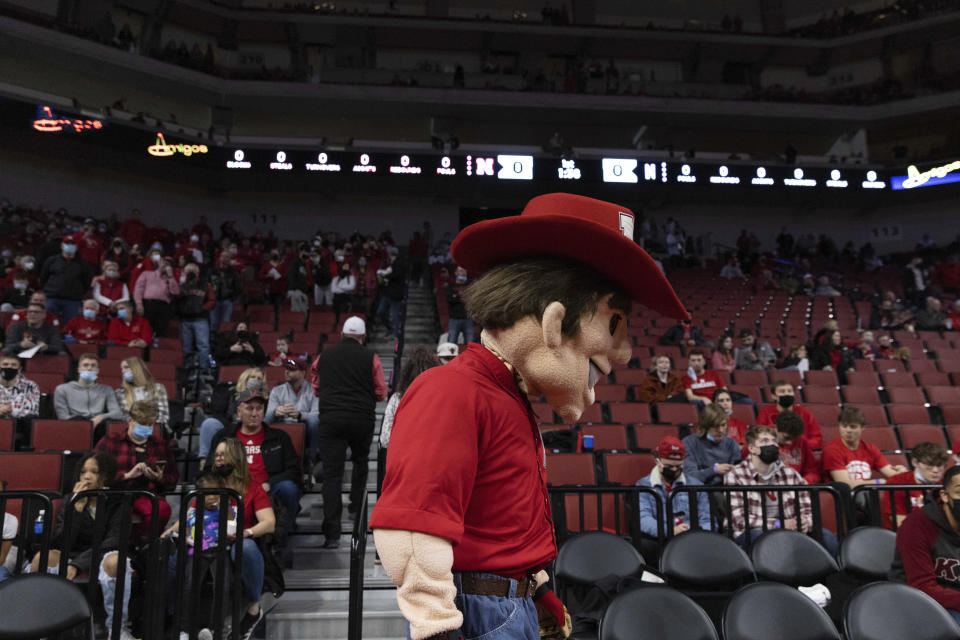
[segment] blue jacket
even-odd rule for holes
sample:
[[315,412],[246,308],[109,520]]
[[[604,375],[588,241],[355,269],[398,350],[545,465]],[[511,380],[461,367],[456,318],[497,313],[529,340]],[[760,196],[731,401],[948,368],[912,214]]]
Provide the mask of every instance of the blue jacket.
[[693,433],[683,439],[683,443],[686,449],[686,457],[683,463],[683,473],[688,480],[695,479],[705,485],[719,485],[723,483],[723,474],[716,474],[713,469],[716,463],[736,465],[742,461],[742,451],[740,446],[733,438],[725,437],[715,443],[704,437],[699,437]]
[[[646,493],[640,493],[638,497],[640,526],[643,533],[653,537],[658,536],[657,513],[656,502],[654,497]],[[655,467],[650,474],[637,482],[636,486],[652,487],[661,497],[664,509],[663,518],[664,533],[669,535],[670,529],[666,521],[666,507],[667,493],[659,470]],[[705,492],[697,493],[697,516],[701,529],[712,530],[708,498]],[[683,520],[689,524],[692,520],[687,493],[678,493],[672,497],[673,513],[684,512]],[[672,488],[687,486],[702,486],[702,483],[694,478],[688,478],[683,474],[673,483]]]

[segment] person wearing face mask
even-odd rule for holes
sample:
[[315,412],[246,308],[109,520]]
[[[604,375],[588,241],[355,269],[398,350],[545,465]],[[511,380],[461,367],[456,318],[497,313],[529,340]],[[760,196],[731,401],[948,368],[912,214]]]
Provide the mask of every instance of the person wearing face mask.
[[117,402],[114,392],[109,386],[96,383],[99,373],[99,359],[94,353],[81,354],[78,360],[78,379],[57,386],[54,393],[54,407],[58,420],[81,420],[93,422],[95,429],[95,436],[98,440],[105,432],[106,420],[122,420],[123,413]]
[[280,253],[277,249],[272,249],[269,255],[269,258],[263,265],[260,270],[258,278],[264,285],[265,289],[265,296],[267,301],[276,305],[281,304],[286,295],[287,287],[287,265],[282,261]]
[[5,290],[0,301],[0,311],[13,311],[16,309],[25,309],[33,292],[30,290],[28,277],[26,273],[18,269],[13,272],[12,279],[12,287]]
[[47,310],[59,316],[63,323],[81,314],[81,301],[89,289],[93,276],[93,270],[87,262],[77,259],[77,243],[69,236],[63,236],[60,255],[52,256],[46,259],[41,270],[40,279],[43,285],[43,290],[48,298]]
[[184,281],[180,288],[180,295],[177,302],[180,321],[180,336],[184,351],[184,363],[186,367],[199,369],[203,372],[209,371],[210,361],[209,315],[216,305],[216,299],[212,285],[201,274],[198,264],[189,263],[184,269]]
[[661,354],[653,357],[650,373],[637,388],[636,395],[638,401],[653,405],[662,402],[666,402],[669,398],[678,396],[683,397],[684,391],[684,385],[680,378],[671,371],[671,360],[669,356]]
[[[886,482],[891,485],[935,485],[941,483],[945,472],[952,465],[950,453],[941,445],[930,441],[915,444],[910,453],[914,469],[889,477]],[[881,525],[889,529],[900,526],[911,511],[922,508],[925,501],[924,491],[917,490],[908,492],[896,491],[893,506],[885,495],[880,500],[882,514]],[[909,496],[909,506],[906,504]]]
[[111,241],[109,246],[100,258],[99,264],[103,266],[105,262],[110,261],[115,263],[121,273],[127,272],[132,265],[130,263],[130,255],[128,254],[121,238],[117,237]]
[[0,359],[0,418],[23,418],[38,417],[40,393],[37,384],[21,375],[21,367],[19,358],[11,355],[3,355]]
[[138,357],[130,357],[123,360],[120,365],[122,384],[115,392],[118,404],[122,408],[126,420],[132,405],[139,401],[146,401],[157,408],[156,424],[164,428],[164,433],[168,433],[170,417],[168,394],[164,385],[157,382],[145,363]]
[[151,327],[154,337],[165,337],[170,318],[172,314],[171,303],[180,293],[180,287],[175,276],[171,262],[167,259],[162,259],[155,250],[151,255],[151,260],[159,266],[156,270],[145,272],[138,278],[133,292],[133,296],[138,314],[146,318]]
[[198,264],[203,264],[204,254],[203,249],[200,243],[200,238],[198,234],[192,233],[187,242],[181,244],[177,249],[174,255],[174,259],[178,260],[183,256],[190,258]]
[[267,364],[268,359],[259,342],[257,333],[249,331],[247,323],[238,321],[235,326],[234,330],[221,333],[218,337],[215,353],[215,360],[221,366],[239,365],[260,366]]
[[804,437],[812,450],[819,450],[823,448],[823,439],[821,426],[817,420],[810,411],[796,403],[795,390],[790,382],[783,380],[777,380],[771,385],[770,390],[775,400],[775,404],[762,406],[759,410],[756,423],[761,425],[774,426],[777,416],[784,412],[793,412],[803,420],[804,426]]
[[130,300],[124,300],[117,303],[117,316],[110,321],[107,336],[108,344],[137,347],[143,348],[150,344],[153,338],[153,332],[147,320],[136,315]]
[[[690,522],[695,519],[701,529],[712,530],[709,502],[706,493],[701,493],[697,495],[695,512],[690,506],[688,493],[679,492],[672,499],[673,514],[679,514],[672,524],[667,522],[665,508],[661,513],[663,520],[658,523],[657,515],[658,511],[656,501],[652,494],[638,493],[640,529],[644,537],[641,540],[641,552],[646,562],[655,564],[659,555],[659,545],[657,541],[661,526],[664,535],[675,535],[691,529]],[[701,482],[695,478],[684,476],[684,460],[686,456],[686,448],[680,440],[672,435],[661,439],[654,453],[656,464],[651,473],[637,482],[636,486],[652,487],[660,496],[664,506],[672,489],[686,486],[702,486]]]
[[130,293],[128,288],[121,278],[118,263],[111,260],[105,260],[102,267],[103,274],[93,279],[92,298],[100,305],[99,314],[115,313],[119,302],[130,299]]
[[91,218],[84,219],[82,232],[78,232],[73,235],[73,240],[77,247],[77,251],[79,258],[95,269],[99,264],[104,247],[102,237],[98,231],[96,221]]
[[942,605],[955,621],[960,625],[960,580],[958,576],[960,564],[960,466],[952,466],[944,474],[941,488],[934,491],[922,508],[912,511],[897,531],[894,561],[887,577],[892,581],[909,585],[922,591]]
[[162,262],[163,250],[162,244],[158,242],[154,242],[150,247],[146,249],[143,258],[131,268],[128,285],[131,289],[135,288],[137,282],[142,274],[146,272],[153,271],[159,268]]
[[[179,473],[173,453],[163,438],[154,435],[157,413],[156,405],[147,401],[137,401],[130,407],[127,430],[104,435],[95,446],[96,451],[109,454],[117,460],[117,475],[111,486],[118,489],[150,491],[158,495],[158,518],[161,531],[171,516],[171,507],[162,494],[174,488],[179,480]],[[133,500],[132,510],[135,517],[134,534],[141,534],[151,530],[152,502],[144,497],[138,497]]]
[[[780,506],[776,492],[746,491],[746,505],[744,501],[744,492],[732,491],[730,495],[730,515],[732,528],[737,542],[746,548],[767,529],[782,528],[810,534],[813,526],[811,498],[809,493],[787,491],[782,494],[783,520],[780,520]],[[745,438],[750,456],[728,471],[723,482],[727,487],[744,487],[770,485],[803,485],[807,484],[797,471],[781,462],[777,433],[771,426],[755,425],[748,430]],[[822,529],[820,535],[824,547],[835,557],[838,549],[837,537],[830,530]]]
[[728,416],[722,408],[712,404],[703,408],[700,414],[696,433],[689,434],[683,441],[688,454],[684,461],[684,472],[686,476],[706,485],[718,485],[723,483],[724,475],[740,462],[742,458],[740,446],[731,438],[727,436],[728,426]]
[[26,311],[26,320],[13,322],[7,329],[3,353],[10,355],[17,355],[23,351],[39,347],[36,354],[57,355],[65,353],[59,329],[46,321],[47,312],[40,304],[30,303]]
[[103,319],[98,317],[99,305],[94,299],[84,300],[82,315],[74,318],[68,322],[63,331],[65,341],[72,341],[82,344],[100,345],[106,341],[108,328],[107,324]]
[[466,270],[458,266],[455,271],[454,282],[446,284],[445,291],[448,308],[448,336],[447,341],[457,343],[462,333],[465,345],[473,342],[474,336],[473,322],[467,315],[465,306],[461,298],[461,294],[468,283],[468,275]]

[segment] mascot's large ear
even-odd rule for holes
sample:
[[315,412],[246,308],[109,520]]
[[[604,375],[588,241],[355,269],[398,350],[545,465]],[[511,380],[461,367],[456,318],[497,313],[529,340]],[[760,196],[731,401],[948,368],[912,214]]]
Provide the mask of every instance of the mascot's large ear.
[[560,347],[562,339],[562,325],[566,312],[565,306],[557,300],[547,305],[541,319],[541,327],[543,339],[546,346],[552,350]]

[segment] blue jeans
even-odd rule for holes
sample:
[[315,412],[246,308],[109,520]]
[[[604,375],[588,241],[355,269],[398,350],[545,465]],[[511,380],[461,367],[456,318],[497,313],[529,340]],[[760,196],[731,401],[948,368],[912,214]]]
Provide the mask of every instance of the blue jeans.
[[49,297],[47,303],[47,311],[60,317],[61,321],[64,325],[71,319],[81,314],[82,310],[82,301],[76,300],[69,300]]
[[[835,534],[831,530],[825,529],[821,529],[822,541],[822,546],[829,552],[832,557],[836,558],[839,550],[839,544]],[[746,549],[749,545],[746,532],[736,538],[736,542],[742,547]],[[762,529],[750,529],[750,541],[754,540],[764,533]]]
[[460,319],[450,318],[448,325],[448,342],[457,343],[460,333],[462,333],[466,344],[473,342],[474,336],[474,329],[472,320],[468,319]]
[[220,324],[230,322],[234,302],[231,300],[217,301],[215,308],[210,311],[209,324],[211,334],[217,334]]
[[209,340],[210,330],[209,321],[205,319],[187,321],[181,321],[180,328],[180,335],[185,357],[184,364],[188,367],[194,366],[204,370],[209,368],[210,358],[210,345]]
[[389,309],[392,327],[395,337],[399,338],[400,332],[400,313],[401,301],[392,299],[389,296],[383,295],[380,300],[376,316],[382,321],[387,322],[386,314]]
[[0,566],[0,583],[1,583],[13,576],[6,567]]
[[[242,546],[242,559],[241,576],[244,593],[247,602],[251,604],[260,601],[264,582],[264,559],[255,541],[249,538],[244,538]],[[231,556],[235,557],[236,545],[233,545]]]
[[[462,593],[460,572],[455,572],[453,576],[457,591],[454,604],[463,613],[463,623],[459,633],[463,638],[478,638],[482,636],[483,640],[540,640],[538,615],[532,598],[525,598],[467,595]],[[510,582],[510,593],[515,594],[518,581],[491,574],[475,573],[474,576],[506,581]]]
[[300,419],[305,425],[306,436],[305,451],[308,460],[313,461],[317,458],[319,449],[319,418],[318,414],[302,414]]
[[[115,592],[117,580],[106,573],[103,567],[103,561],[101,561],[98,578],[103,596],[104,607],[106,614],[106,629],[111,633],[115,608]],[[129,558],[127,558],[126,565],[124,587],[122,598],[121,624],[126,624],[129,602],[132,589],[132,572]],[[117,555],[115,551],[104,554],[104,560],[111,555]]]
[[224,428],[223,422],[215,418],[207,418],[202,422],[200,427],[198,457],[202,459],[209,457],[212,441],[216,434],[218,432]]
[[299,487],[292,481],[288,480],[284,480],[270,486],[270,497],[275,497],[285,508],[287,512],[287,532],[293,532],[295,528],[296,518],[300,510],[300,492]]

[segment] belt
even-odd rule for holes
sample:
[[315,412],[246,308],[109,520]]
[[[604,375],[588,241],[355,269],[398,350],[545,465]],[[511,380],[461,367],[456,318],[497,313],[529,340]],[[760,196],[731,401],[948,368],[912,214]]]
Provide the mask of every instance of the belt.
[[[511,597],[510,590],[511,582],[509,578],[499,578],[481,577],[475,574],[460,573],[461,592],[467,595],[475,595],[505,597]],[[532,598],[536,590],[536,583],[531,575],[518,581],[515,593],[512,597],[521,598]]]

